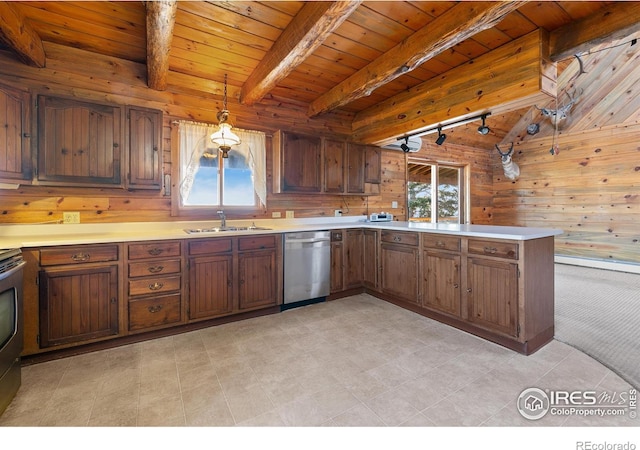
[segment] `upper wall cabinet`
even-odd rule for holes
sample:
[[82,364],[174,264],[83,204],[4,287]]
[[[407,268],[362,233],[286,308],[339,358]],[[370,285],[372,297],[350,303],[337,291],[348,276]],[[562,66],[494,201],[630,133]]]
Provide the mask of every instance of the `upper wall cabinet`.
[[38,163],[37,180],[43,184],[97,186],[122,186],[122,111],[119,106],[90,103],[76,100],[43,96],[38,97]]
[[274,193],[316,193],[348,195],[367,195],[379,192],[380,175],[380,148],[361,145],[324,137],[314,137],[280,131],[274,136],[273,145]]
[[30,95],[26,92],[11,88],[0,84],[0,181],[11,183],[30,183],[32,176],[32,170],[30,144],[31,121],[30,108]]
[[128,171],[127,187],[131,189],[160,189],[162,172],[161,146],[162,134],[162,111],[136,107],[127,107],[127,132],[129,140]]

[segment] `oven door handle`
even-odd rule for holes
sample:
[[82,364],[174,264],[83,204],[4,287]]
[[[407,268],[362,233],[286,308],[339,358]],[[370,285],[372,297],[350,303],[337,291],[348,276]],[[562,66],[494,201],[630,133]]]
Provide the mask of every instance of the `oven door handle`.
[[4,272],[0,273],[0,281],[1,281],[8,278],[12,276],[21,270],[26,263],[24,260],[19,263],[19,264]]

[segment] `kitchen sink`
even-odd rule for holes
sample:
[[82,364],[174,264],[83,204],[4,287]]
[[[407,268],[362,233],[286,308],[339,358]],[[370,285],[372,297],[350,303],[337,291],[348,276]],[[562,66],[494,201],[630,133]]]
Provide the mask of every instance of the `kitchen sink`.
[[187,234],[214,233],[228,232],[239,231],[252,231],[271,230],[271,228],[263,227],[253,225],[251,226],[240,226],[219,227],[203,228],[183,229]]

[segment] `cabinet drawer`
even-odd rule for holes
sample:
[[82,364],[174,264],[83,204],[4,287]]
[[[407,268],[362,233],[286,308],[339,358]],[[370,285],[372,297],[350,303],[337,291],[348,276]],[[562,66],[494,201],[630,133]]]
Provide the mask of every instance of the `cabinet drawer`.
[[470,239],[468,245],[468,253],[473,254],[492,256],[511,259],[518,259],[518,244],[506,242]]
[[276,247],[276,235],[265,235],[263,236],[241,237],[238,241],[238,247],[240,251],[249,250],[270,249]]
[[460,251],[460,238],[453,237],[449,236],[441,236],[435,235],[423,234],[423,247],[437,249],[453,251]]
[[417,246],[419,237],[417,233],[398,232],[383,230],[381,233],[381,242],[387,242],[408,245]]
[[40,250],[40,264],[43,266],[55,265],[88,263],[114,261],[118,260],[118,245],[107,245],[105,246],[78,246],[68,247],[48,248]]
[[129,281],[129,295],[132,296],[145,295],[157,293],[162,293],[170,291],[176,291],[180,289],[181,285],[181,276],[172,276],[170,277],[150,277],[139,279]]
[[172,259],[170,260],[164,260],[150,261],[131,263],[128,266],[128,271],[129,277],[135,277],[170,274],[175,273],[180,273],[181,269],[181,259]]
[[198,240],[189,241],[189,255],[205,255],[219,253],[227,253],[232,251],[232,240],[229,238],[224,238],[222,239]]
[[159,257],[163,258],[181,255],[180,246],[180,242],[173,241],[161,242],[130,244],[128,247],[128,256],[130,260],[150,258]]
[[169,324],[181,322],[181,298],[179,294],[174,294],[148,299],[129,301],[129,329],[132,331]]

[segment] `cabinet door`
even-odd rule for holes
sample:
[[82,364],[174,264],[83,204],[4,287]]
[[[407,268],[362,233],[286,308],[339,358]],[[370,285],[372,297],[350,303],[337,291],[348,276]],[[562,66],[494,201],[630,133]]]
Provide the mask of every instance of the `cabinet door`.
[[76,342],[88,341],[118,334],[118,268],[114,265],[100,267],[86,268],[58,268],[41,271],[39,276],[40,292],[40,344],[41,348]]
[[409,302],[414,303],[420,303],[418,288],[419,252],[417,247],[395,244],[391,244],[383,242],[380,247],[381,272],[380,287],[383,292]]
[[378,271],[378,254],[377,249],[378,243],[377,232],[374,230],[364,230],[364,254],[363,283],[365,287],[372,289],[377,289]]
[[513,263],[479,258],[468,258],[468,276],[467,285],[469,321],[485,328],[513,337],[517,337],[518,295],[518,271],[517,264]]
[[365,193],[365,146],[357,144],[349,144],[347,155],[347,193]]
[[348,289],[362,286],[363,282],[364,258],[364,234],[362,229],[353,229],[345,231],[345,288]]
[[30,98],[28,93],[5,86],[0,85],[0,125],[0,147],[3,151],[3,155],[0,159],[0,181],[12,183],[23,182],[32,179],[32,169],[29,139],[31,130],[30,119]]
[[344,182],[345,174],[344,170],[346,149],[346,143],[342,141],[338,141],[329,139],[325,139],[324,144],[324,179],[325,177],[324,190],[327,193],[337,193],[341,194],[345,192]]
[[[331,253],[330,283],[331,289],[331,293],[340,292],[344,290],[344,247],[342,239],[343,232],[336,232],[332,232]],[[334,234],[340,234],[339,240],[334,240]]]
[[239,270],[239,309],[249,309],[259,307],[274,306],[278,304],[277,293],[277,285],[276,254],[275,250],[269,250],[265,251],[261,251],[242,253],[238,256]]
[[367,146],[365,153],[365,172],[364,179],[365,183],[380,184],[381,182],[381,149],[377,147]]
[[423,260],[425,265],[424,278],[424,290],[425,296],[423,300],[423,306],[441,312],[452,315],[457,317],[461,317],[460,273],[460,264],[461,258],[459,254],[430,251],[424,251],[423,256]]
[[189,270],[189,319],[199,319],[219,316],[227,314],[232,311],[233,280],[232,255],[224,256],[199,257],[190,259]]
[[56,184],[97,186],[104,185],[121,185],[121,110],[118,106],[95,104],[68,99],[40,96],[38,102],[38,180],[44,183],[51,182]]
[[320,193],[322,189],[321,139],[317,137],[300,135],[286,132],[279,132],[276,137],[274,148],[274,168],[277,172],[274,177],[274,193]]
[[129,146],[129,154],[128,187],[135,189],[161,189],[162,153],[161,149],[162,139],[162,111],[130,107],[127,111]]

